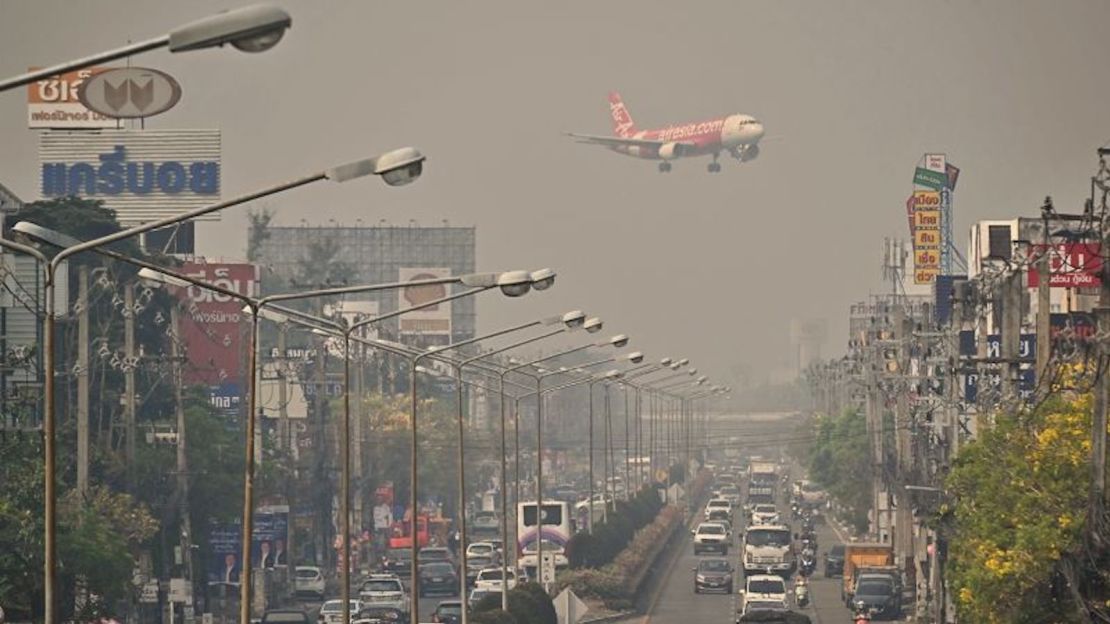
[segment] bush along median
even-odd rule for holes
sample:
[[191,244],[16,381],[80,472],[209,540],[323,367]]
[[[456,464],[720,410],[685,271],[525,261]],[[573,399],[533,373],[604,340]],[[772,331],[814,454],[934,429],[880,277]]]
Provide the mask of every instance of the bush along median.
[[634,597],[647,569],[658,555],[683,520],[681,509],[673,505],[664,506],[655,488],[645,488],[631,501],[623,505],[619,503],[607,522],[598,524],[592,536],[584,533],[576,535],[567,546],[572,569],[558,575],[559,590],[568,586],[579,596],[600,599],[608,609],[624,610],[632,607]]
[[475,605],[470,621],[476,624],[557,624],[557,616],[552,599],[537,582],[526,582],[515,587],[507,594],[508,611],[501,611],[501,597],[495,594],[485,597]]

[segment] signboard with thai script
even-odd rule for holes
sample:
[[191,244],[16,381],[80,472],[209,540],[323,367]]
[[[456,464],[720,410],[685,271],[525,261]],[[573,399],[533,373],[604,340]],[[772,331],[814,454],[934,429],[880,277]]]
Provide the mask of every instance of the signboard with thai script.
[[[116,211],[121,224],[129,226],[171,216],[220,201],[220,181],[221,136],[219,130],[91,130],[78,132],[56,131],[43,132],[40,139],[41,191],[43,198],[71,196],[102,200],[105,206]],[[205,218],[219,219],[218,213]]]
[[913,211],[913,236],[914,282],[918,284],[929,284],[934,282],[940,271],[942,239],[941,228],[941,191],[917,189],[912,195]]
[[1102,259],[1100,242],[1086,242],[1084,243],[1066,243],[1055,245],[1032,244],[1032,256],[1029,262],[1028,277],[1028,287],[1033,288],[1039,285],[1040,277],[1038,267],[1038,261],[1047,250],[1049,257],[1050,286],[1062,288],[1092,288],[1101,286]]
[[[243,324],[242,301],[197,287],[179,290],[188,308],[182,316],[181,334],[185,345],[189,364],[186,369],[186,383],[197,383],[222,387],[247,383],[242,374],[247,341]],[[258,291],[258,274],[255,265],[243,263],[213,263],[187,262],[178,269],[184,274],[247,296],[256,296]],[[231,408],[229,396],[229,405],[219,407]]]
[[[50,78],[37,81],[28,85],[28,127],[33,129],[40,128],[116,128],[118,124],[117,120],[88,109],[79,99],[79,89],[85,81],[112,68],[96,66],[74,71]],[[40,68],[32,67],[32,71]]]
[[915,169],[914,184],[920,186],[939,191],[947,185],[948,179],[946,173],[933,171],[925,168],[919,167]]

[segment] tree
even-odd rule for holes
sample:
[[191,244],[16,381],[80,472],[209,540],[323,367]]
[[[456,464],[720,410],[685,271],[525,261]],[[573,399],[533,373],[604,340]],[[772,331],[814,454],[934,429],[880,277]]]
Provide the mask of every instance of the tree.
[[269,226],[273,218],[273,211],[263,206],[260,210],[256,210],[252,209],[248,211],[249,227],[248,233],[247,256],[247,261],[253,263],[258,261],[261,245],[271,238],[271,234]]
[[[1088,621],[1078,616],[1072,590],[1080,590],[1078,579],[1065,580],[1066,567],[1074,563],[1081,550],[1089,479],[1091,396],[1066,391],[1027,413],[999,415],[996,423],[963,448],[946,483],[956,505],[942,508],[941,525],[953,535],[949,550],[951,562],[949,577],[955,590],[960,621],[1031,623],[1038,622]],[[1105,605],[1079,605],[1081,611]]]
[[868,513],[871,507],[871,492],[872,466],[870,444],[865,416],[857,409],[849,409],[838,415],[817,415],[812,426],[814,439],[806,455],[809,459],[809,471],[812,479],[827,489],[829,493],[847,512],[847,519],[860,533],[868,529]]

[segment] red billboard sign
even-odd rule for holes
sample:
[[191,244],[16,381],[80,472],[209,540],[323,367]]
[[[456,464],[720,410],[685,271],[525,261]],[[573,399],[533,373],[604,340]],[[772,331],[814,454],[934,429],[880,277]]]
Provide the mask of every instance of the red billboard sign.
[[[188,308],[182,318],[181,332],[187,355],[186,383],[217,385],[229,383],[243,383],[244,365],[249,338],[245,333],[244,303],[231,297],[198,287],[191,287],[181,292]],[[256,296],[258,292],[258,271],[254,265],[243,263],[211,263],[187,262],[179,269],[185,274],[247,296]]]
[[1067,287],[1076,288],[1099,287],[1101,283],[1102,260],[1100,255],[1101,247],[1099,243],[1065,243],[1056,245],[1033,245],[1028,274],[1028,287],[1035,287],[1039,286],[1039,272],[1036,264],[1045,252],[1049,253],[1050,275],[1049,286],[1063,288]]

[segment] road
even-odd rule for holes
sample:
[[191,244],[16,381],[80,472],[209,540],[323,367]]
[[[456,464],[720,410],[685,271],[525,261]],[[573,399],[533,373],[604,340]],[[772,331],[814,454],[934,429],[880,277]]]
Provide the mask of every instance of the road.
[[[691,538],[687,534],[682,555],[675,560],[663,589],[647,615],[641,619],[641,624],[690,624],[694,622],[701,624],[730,623],[735,621],[735,611],[738,604],[737,595],[709,594],[693,594],[693,570],[699,557],[693,556]],[[817,624],[851,624],[851,613],[840,600],[840,578],[824,578],[821,567],[810,580],[812,605],[808,608],[799,610],[807,615]],[[820,554],[824,552],[840,540],[833,529],[826,525],[819,525],[817,529]],[[735,565],[739,565],[739,544],[735,543],[728,557]],[[738,590],[743,585],[738,576],[736,583]]]

